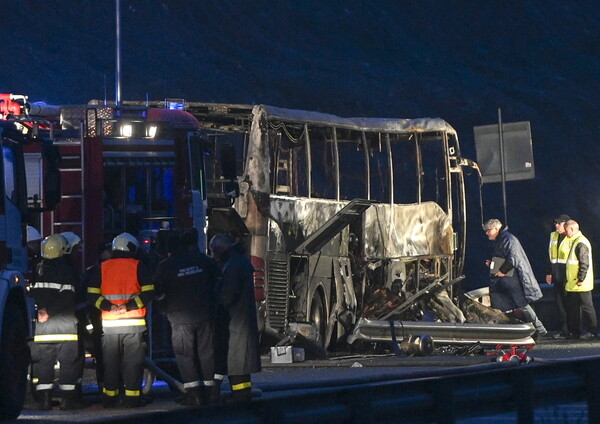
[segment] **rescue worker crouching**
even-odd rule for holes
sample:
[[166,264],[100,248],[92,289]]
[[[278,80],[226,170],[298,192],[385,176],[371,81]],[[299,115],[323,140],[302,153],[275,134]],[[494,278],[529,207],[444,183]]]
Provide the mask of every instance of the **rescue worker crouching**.
[[146,347],[145,339],[146,327],[146,309],[154,294],[154,288],[149,270],[146,265],[135,257],[139,244],[138,240],[130,233],[121,233],[112,240],[112,258],[102,262],[90,280],[88,290],[89,301],[101,310],[103,331],[102,345],[104,365],[103,407],[112,408],[118,405],[121,372],[125,392],[124,407],[139,407],[145,405],[141,392],[143,373],[143,363]]
[[65,239],[57,233],[44,239],[41,246],[42,259],[36,268],[36,280],[30,292],[37,305],[37,323],[32,347],[33,373],[38,381],[36,387],[39,410],[49,410],[52,406],[52,393],[55,374],[54,367],[57,361],[60,363],[59,386],[62,391],[60,409],[67,410],[82,408],[84,404],[77,396],[76,388],[80,381],[81,352],[79,348],[74,300],[76,277],[74,270],[62,258],[67,244]]

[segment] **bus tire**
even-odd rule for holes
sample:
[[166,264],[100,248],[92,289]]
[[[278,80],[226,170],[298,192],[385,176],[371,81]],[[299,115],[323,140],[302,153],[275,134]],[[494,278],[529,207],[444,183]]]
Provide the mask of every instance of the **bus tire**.
[[2,325],[2,334],[0,344],[0,420],[7,420],[16,419],[22,411],[27,385],[27,370],[29,362],[30,354],[27,342],[27,325],[24,314],[17,304],[9,298],[7,302]]
[[310,309],[309,322],[315,326],[317,333],[316,341],[319,346],[325,347],[326,341],[325,339],[327,330],[327,320],[324,300],[322,294],[320,290],[316,290],[313,296]]

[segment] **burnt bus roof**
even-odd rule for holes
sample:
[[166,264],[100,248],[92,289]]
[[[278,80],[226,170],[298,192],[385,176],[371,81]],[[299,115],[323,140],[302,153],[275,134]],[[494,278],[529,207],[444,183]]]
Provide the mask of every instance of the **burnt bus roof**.
[[273,118],[291,122],[304,122],[308,123],[329,125],[337,127],[365,131],[375,131],[399,133],[430,132],[445,132],[456,135],[456,132],[447,122],[440,118],[398,119],[388,118],[368,118],[362,117],[344,118],[329,114],[317,112],[281,108],[265,105],[257,105],[252,109],[255,114],[263,113],[267,118],[273,119]]
[[[330,114],[318,112],[283,108],[267,105],[255,105],[220,103],[185,102],[185,109],[194,115],[201,123],[202,127],[234,131],[248,131],[254,115],[263,114],[268,120],[280,120],[292,123],[306,123],[316,125],[323,125],[362,131],[375,131],[397,133],[432,132],[443,132],[457,136],[455,129],[442,118],[426,118],[406,119],[355,117],[345,118]],[[164,107],[164,101],[123,101],[123,106],[144,106],[156,108]],[[91,101],[89,105],[95,105],[98,101]]]

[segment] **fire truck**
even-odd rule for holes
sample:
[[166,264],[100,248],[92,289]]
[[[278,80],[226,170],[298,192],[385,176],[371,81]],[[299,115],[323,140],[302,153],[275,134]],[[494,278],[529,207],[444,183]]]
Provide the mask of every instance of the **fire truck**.
[[[0,94],[0,139],[2,143],[2,159],[0,163],[0,273],[0,419],[14,419],[19,415],[22,409],[27,383],[27,368],[29,361],[28,339],[32,332],[31,323],[32,309],[26,295],[28,266],[27,231],[27,221],[43,210],[52,210],[57,202],[59,190],[56,168],[52,164],[52,157],[56,155],[56,151],[52,144],[50,134],[57,123],[54,119],[56,109],[40,104],[29,104],[25,95]],[[40,152],[40,160],[47,162],[44,178],[46,180],[44,202],[37,200],[37,208],[28,207],[27,194],[26,170],[23,151],[30,145],[37,145]]]
[[[50,164],[57,169],[61,189],[57,197],[57,205],[52,210],[46,208],[29,223],[39,229],[42,235],[71,232],[77,234],[82,240],[70,254],[79,273],[99,262],[99,253],[118,233],[129,232],[140,240],[140,252],[152,269],[165,257],[164,244],[170,234],[196,228],[204,228],[205,217],[201,189],[204,174],[199,167],[203,162],[203,156],[207,149],[198,133],[200,125],[195,117],[183,109],[184,100],[168,99],[160,105],[137,104],[115,106],[96,101],[83,105],[61,105],[57,127],[53,129],[53,145],[56,152],[52,165],[44,156],[43,146],[39,144],[26,145],[23,159],[27,172],[28,206],[38,210],[47,201],[49,180],[46,176]],[[163,371],[174,367],[168,324],[165,318],[151,309],[148,341],[149,351],[146,366],[153,371],[147,375],[149,381],[157,374],[179,388],[178,382]],[[206,246],[205,233],[201,231],[199,245]],[[151,385],[146,384],[144,390],[149,390]]]

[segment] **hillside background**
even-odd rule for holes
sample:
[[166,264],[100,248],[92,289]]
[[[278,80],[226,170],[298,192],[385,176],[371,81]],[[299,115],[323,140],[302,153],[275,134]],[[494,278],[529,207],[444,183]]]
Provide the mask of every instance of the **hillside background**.
[[[600,4],[595,0],[551,1],[527,0],[456,1],[262,0],[252,2],[227,0],[196,1],[122,0],[122,100],[161,99],[172,96],[202,102],[260,103],[332,113],[337,115],[405,118],[442,117],[458,130],[464,156],[475,158],[473,126],[497,123],[497,109],[501,107],[504,122],[531,121],[536,176],[534,180],[507,183],[509,227],[526,248],[539,279],[543,279],[548,235],[554,216],[564,212],[578,220],[596,249],[596,264],[600,258],[600,153]],[[52,2],[37,0],[3,0],[0,18],[0,92],[29,95],[31,101],[45,101],[51,104],[85,103],[91,99],[114,99],[115,13],[114,1],[66,0]],[[466,284],[473,287],[485,284],[484,258],[488,243],[482,232],[476,179],[471,177],[469,239]],[[503,218],[500,184],[484,185],[485,218]]]

